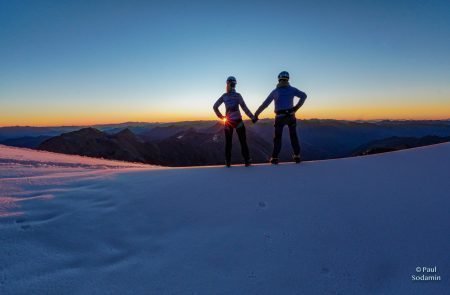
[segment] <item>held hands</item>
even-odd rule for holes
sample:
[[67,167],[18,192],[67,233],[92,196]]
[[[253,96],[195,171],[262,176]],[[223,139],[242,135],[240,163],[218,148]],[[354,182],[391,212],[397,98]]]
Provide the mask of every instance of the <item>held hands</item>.
[[252,123],[254,124],[259,120],[258,116],[254,116],[252,119]]

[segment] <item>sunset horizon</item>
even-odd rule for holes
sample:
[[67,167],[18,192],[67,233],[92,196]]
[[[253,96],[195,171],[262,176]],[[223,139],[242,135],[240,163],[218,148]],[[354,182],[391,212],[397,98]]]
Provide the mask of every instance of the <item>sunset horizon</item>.
[[[0,128],[19,127],[88,127],[92,127],[104,125],[112,125],[135,124],[162,124],[190,122],[198,122],[203,121],[208,122],[213,121],[222,122],[213,116],[208,117],[199,117],[174,120],[157,120],[153,121],[149,120],[148,121],[136,120],[128,120],[106,121],[80,123],[66,123],[32,124],[10,124],[0,125]],[[438,117],[434,118],[424,117],[423,118],[417,117],[408,118],[404,117],[393,118],[387,117],[377,117],[365,119],[357,118],[347,118],[317,117],[311,116],[313,117],[302,117],[297,120],[325,120],[348,121],[374,122],[379,121],[450,121],[450,117]],[[274,116],[265,116],[260,118],[260,120],[267,120],[274,119]],[[246,121],[250,121],[250,119],[243,119]]]
[[[189,121],[210,121],[219,120],[209,111],[205,111],[201,114],[194,113],[190,114],[162,112],[164,111],[139,115],[131,113],[109,112],[90,110],[89,114],[83,113],[71,112],[71,114],[61,115],[52,114],[42,115],[30,112],[28,118],[24,119],[19,118],[6,114],[0,118],[0,127],[21,126],[42,127],[65,126],[89,126],[107,124],[119,124],[128,122],[151,123],[171,123]],[[401,107],[379,106],[377,107],[368,105],[363,107],[350,109],[340,108],[324,108],[312,109],[307,106],[299,112],[298,117],[300,119],[344,120],[353,121],[401,120],[450,120],[450,110],[442,105],[421,104],[416,106]],[[263,119],[273,119],[276,115],[272,112],[266,110],[260,118]]]

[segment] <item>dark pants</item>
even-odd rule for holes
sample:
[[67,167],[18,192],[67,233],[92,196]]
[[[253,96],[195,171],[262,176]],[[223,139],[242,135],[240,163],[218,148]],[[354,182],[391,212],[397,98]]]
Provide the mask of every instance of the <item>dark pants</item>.
[[300,155],[300,147],[296,129],[296,120],[295,115],[280,115],[276,116],[274,125],[275,129],[274,140],[273,139],[274,144],[272,157],[277,159],[281,149],[282,141],[282,136],[284,125],[288,125],[291,143],[293,149],[294,155]]
[[225,131],[225,138],[226,142],[225,153],[226,160],[227,162],[231,162],[232,139],[233,135],[233,131],[235,128],[240,142],[242,157],[243,155],[245,161],[249,161],[249,150],[246,139],[246,130],[244,125],[241,121],[236,127],[228,123],[226,124],[224,129]]

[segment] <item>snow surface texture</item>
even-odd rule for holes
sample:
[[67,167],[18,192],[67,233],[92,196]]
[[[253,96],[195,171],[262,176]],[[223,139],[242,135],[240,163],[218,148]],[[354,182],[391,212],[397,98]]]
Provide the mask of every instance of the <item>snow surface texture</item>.
[[[0,147],[0,213],[0,294],[448,294],[450,275],[450,143],[434,146],[365,157],[274,166],[234,167],[230,169],[219,167],[164,169],[137,167],[131,164],[64,156],[27,150]],[[436,266],[442,280],[437,282],[413,282],[411,278],[418,266]]]
[[37,193],[36,196],[12,198],[9,194],[16,194],[19,192],[27,192],[23,185],[44,185],[58,187],[71,180],[93,179],[113,174],[122,171],[132,171],[143,168],[152,169],[162,169],[162,167],[116,161],[77,156],[67,155],[35,150],[11,147],[0,145],[0,217],[15,215],[19,215],[23,213],[19,211],[11,212],[10,208],[19,208],[20,202],[40,198],[48,199],[53,196],[50,194],[41,194]]

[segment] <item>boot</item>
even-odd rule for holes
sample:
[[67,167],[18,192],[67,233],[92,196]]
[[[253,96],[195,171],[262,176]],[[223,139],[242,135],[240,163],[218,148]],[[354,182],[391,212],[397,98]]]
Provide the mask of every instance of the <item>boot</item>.
[[294,155],[293,158],[294,162],[298,164],[301,163],[302,160],[301,159],[300,155]]
[[277,158],[272,157],[270,160],[270,163],[274,165],[275,165],[279,164],[279,159]]
[[248,159],[244,161],[245,167],[247,167],[251,166],[251,160]]

